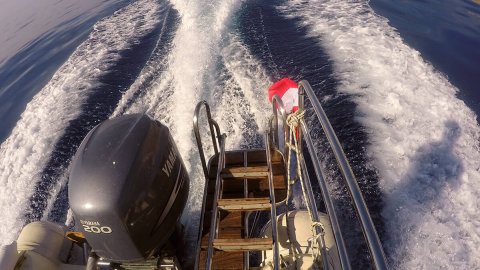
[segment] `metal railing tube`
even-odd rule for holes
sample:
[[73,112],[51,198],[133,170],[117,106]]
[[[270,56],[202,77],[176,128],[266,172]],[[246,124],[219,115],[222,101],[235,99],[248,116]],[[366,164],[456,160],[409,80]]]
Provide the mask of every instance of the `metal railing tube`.
[[98,264],[100,258],[96,254],[95,252],[91,252],[88,258],[85,270],[94,270],[98,269],[97,263]]
[[367,241],[376,269],[388,269],[384,252],[372,220],[352,170],[347,160],[336,135],[320,103],[316,97],[311,87],[307,81],[304,80],[299,83],[299,95],[302,96],[305,92],[310,99],[310,100],[317,116],[320,122],[338,163],[345,180],[361,223],[362,229]]
[[[305,110],[304,107],[304,95],[302,91],[301,92],[301,87],[299,83],[298,101],[299,103],[299,111],[301,111],[301,112]],[[302,149],[302,132],[303,134],[302,128],[298,128],[297,130],[298,134],[299,141],[298,139],[298,145],[299,149]]]
[[215,138],[215,134],[214,129],[215,127],[216,135],[220,137],[220,130],[218,124],[211,118],[210,108],[208,104],[205,100],[201,100],[197,105],[195,109],[193,121],[193,126],[199,152],[204,173],[206,180],[208,180],[208,171],[202,143],[198,125],[199,114],[202,107],[204,106],[206,111],[208,124],[211,132],[212,142],[214,149],[215,154],[218,154],[218,148],[217,144],[219,143]]
[[[328,190],[326,181],[317,156],[314,150],[314,145],[306,126],[302,120],[301,124],[304,134],[304,138],[306,142],[309,153],[313,161],[313,165],[322,195],[330,220],[332,226],[332,230],[334,235],[342,269],[347,270],[351,269],[351,267],[348,255],[342,234],[336,213],[332,202],[330,193]],[[302,168],[306,171],[305,161],[302,158]]]
[[[318,214],[319,213],[315,201],[309,175],[305,173],[302,178],[303,182],[301,186],[302,186],[303,191],[306,196],[305,200],[308,205],[310,209],[311,219],[314,223],[320,223],[320,218]],[[321,248],[321,255],[323,259],[324,270],[328,270],[329,268],[326,249],[324,242]],[[303,172],[307,172],[307,168],[302,155],[300,161],[299,161]],[[321,233],[318,227],[315,225],[315,234],[318,235]],[[350,269],[348,268],[342,268],[345,269]]]
[[[249,212],[244,215],[243,225],[244,223],[244,233],[246,238],[248,238],[248,234],[249,232],[248,228],[249,222],[248,223],[249,217],[251,212]],[[244,257],[244,265],[243,269],[245,270],[249,270],[249,251],[246,251]],[[248,198],[248,181],[246,177],[243,181],[244,181],[244,198]],[[248,156],[247,152],[244,152],[243,155],[244,164],[243,165],[244,167],[248,167]]]
[[213,242],[215,237],[217,233],[218,209],[218,205],[217,203],[220,195],[221,187],[221,173],[224,167],[225,153],[225,143],[226,135],[222,134],[220,137],[220,154],[219,152],[217,171],[216,177],[214,198],[212,210],[212,215],[211,219],[209,236],[207,253],[206,268],[204,269],[210,270],[212,265],[213,255]]
[[277,219],[275,197],[273,179],[272,165],[271,160],[270,141],[268,138],[268,134],[265,135],[266,148],[266,152],[267,162],[269,169],[268,176],[269,184],[269,188],[271,203],[271,220],[272,230],[273,252],[273,258],[274,270],[280,270],[279,256],[280,257],[278,240]]
[[[289,128],[286,122],[287,117],[283,102],[279,96],[275,94],[272,98],[273,118],[274,139],[275,139],[276,147],[278,148],[280,147],[278,135],[278,119],[277,112],[280,111],[281,116],[284,129],[284,140],[286,140],[289,130]],[[285,146],[285,153],[287,148]]]

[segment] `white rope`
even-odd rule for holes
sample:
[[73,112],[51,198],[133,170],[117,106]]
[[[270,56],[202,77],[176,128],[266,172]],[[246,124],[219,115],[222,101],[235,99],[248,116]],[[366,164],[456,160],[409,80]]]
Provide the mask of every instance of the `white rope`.
[[[319,246],[324,246],[325,241],[324,238],[325,234],[324,225],[320,222],[312,222],[312,231],[314,240],[312,244],[312,252],[315,259],[320,255],[321,255],[321,247]],[[320,233],[316,234],[316,228],[320,228]],[[323,243],[319,245],[319,243]]]
[[[292,152],[296,152],[297,161],[296,172],[301,184],[303,196],[307,201],[306,189],[303,182],[303,177],[300,163],[302,159],[301,155],[302,152],[298,143],[298,139],[296,135],[296,131],[299,127],[304,115],[304,111],[297,110],[296,112],[289,114],[286,121],[289,128],[289,133],[286,139],[286,143],[285,144],[288,149],[288,159],[287,164],[289,171],[291,164]],[[325,233],[323,224],[319,222],[315,222],[311,220],[312,225],[311,228],[313,237],[312,246],[312,254],[315,260],[320,254],[320,250],[319,243],[324,243],[324,237]],[[308,213],[312,220],[313,215],[309,203],[306,203]],[[292,181],[290,173],[288,173],[288,182]],[[320,229],[320,233],[316,233],[318,226]]]
[[[285,139],[285,146],[289,149],[288,154],[288,158],[287,163],[288,169],[290,169],[291,163],[290,164],[292,156],[291,158],[292,151],[296,152],[297,156],[297,160],[298,162],[299,160],[299,155],[301,152],[298,148],[298,144],[295,131],[304,115],[304,111],[297,110],[296,112],[292,113],[287,116],[286,122],[289,128],[289,133]],[[297,161],[297,174],[301,176],[301,171],[299,165]],[[288,175],[288,183],[292,183],[291,176],[289,172]],[[291,144],[293,136],[294,143],[293,145]]]
[[287,125],[290,127],[298,127],[300,122],[304,115],[304,111],[297,110],[296,112],[289,114],[286,121],[287,121]]
[[[288,165],[289,170],[290,169],[292,156],[292,151],[296,153],[297,160],[297,164],[296,168],[297,176],[301,180],[302,190],[304,198],[307,198],[306,194],[306,190],[303,184],[303,178],[300,164],[301,160],[301,150],[299,147],[297,138],[296,133],[296,129],[299,125],[300,120],[303,118],[304,112],[299,110],[295,112],[290,114],[289,114],[286,121],[289,128],[289,133],[286,140],[286,145],[289,150]],[[311,209],[307,203],[307,209],[311,217]],[[288,180],[291,181],[291,177],[289,172],[288,176]],[[293,140],[293,144],[291,143]]]

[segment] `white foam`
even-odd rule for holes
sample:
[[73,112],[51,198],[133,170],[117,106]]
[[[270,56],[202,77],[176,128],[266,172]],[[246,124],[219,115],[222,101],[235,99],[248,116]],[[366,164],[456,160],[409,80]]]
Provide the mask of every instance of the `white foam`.
[[346,1],[306,1],[294,0],[280,8],[285,16],[294,16],[298,22],[307,26],[310,35],[318,38],[319,45],[326,49],[333,61],[335,75],[339,81],[338,91],[351,95],[357,105],[357,120],[366,127],[370,142],[368,152],[380,174],[380,185],[385,197],[385,207],[382,214],[386,225],[388,239],[385,246],[396,269],[480,269],[480,216],[478,212],[480,205],[479,165],[480,155],[480,131],[475,114],[456,96],[457,90],[445,77],[424,61],[419,53],[405,45],[398,33],[389,25],[387,20],[375,14],[367,3]]
[[[172,29],[168,29],[167,25],[171,11],[171,5],[164,5],[161,10],[163,20],[162,21],[161,31],[155,47],[150,56],[149,59],[134,82],[123,95],[117,106],[111,116],[111,118],[118,116],[127,109],[131,110],[135,107],[135,111],[143,111],[147,109],[146,107],[144,110],[137,108],[143,102],[137,102],[133,107],[131,103],[134,100],[136,95],[145,90],[144,88],[148,87],[149,80],[156,77],[156,81],[152,82],[156,84],[160,81],[166,81],[163,77],[158,77],[165,68],[167,64],[168,57],[164,57],[161,53],[165,53],[165,50],[158,51],[160,46],[166,46],[164,43],[168,42],[165,36],[167,31],[172,31]],[[153,107],[159,106],[156,103]],[[151,100],[151,97],[147,99]]]
[[[263,132],[265,112],[268,108],[266,97],[266,87],[269,82],[264,71],[236,36],[229,31],[233,12],[239,7],[237,1],[218,1],[173,1],[174,8],[178,10],[181,20],[174,37],[171,50],[165,62],[157,63],[157,67],[165,68],[149,89],[140,89],[138,87],[145,76],[153,72],[150,65],[143,70],[138,79],[127,92],[116,111],[115,116],[123,111],[128,99],[137,91],[141,90],[146,93],[127,109],[127,113],[147,111],[154,118],[163,122],[169,127],[189,172],[190,180],[190,194],[185,212],[187,233],[194,235],[198,225],[191,214],[199,212],[204,183],[203,173],[192,130],[193,115],[196,104],[203,99],[207,100],[211,106],[213,117],[218,121],[222,131],[227,133],[227,148],[235,148],[242,144],[247,144],[245,136],[256,131],[247,129],[251,126],[259,126],[259,132]],[[207,153],[212,151],[209,138],[205,137],[203,141]],[[231,75],[229,80],[223,81],[219,76],[223,71]],[[205,131],[205,121],[200,125]],[[247,120],[247,113],[254,118]]]
[[0,146],[0,208],[2,219],[0,225],[0,244],[7,243],[15,239],[23,224],[23,216],[35,187],[58,139],[62,136],[70,121],[76,118],[81,112],[81,106],[88,96],[89,89],[97,83],[99,77],[107,71],[119,57],[118,52],[127,48],[145,34],[153,29],[157,21],[155,15],[159,8],[157,1],[149,0],[140,0],[116,12],[111,16],[100,21],[95,25],[94,29],[86,41],[80,45],[67,61],[55,74],[51,80],[33,99],[22,114],[11,134]]
[[69,169],[66,169],[60,177],[59,176],[57,182],[55,185],[49,192],[47,203],[41,219],[44,220],[48,220],[49,214],[53,211],[57,198],[64,187],[68,184],[69,176]]
[[258,136],[263,137],[268,119],[271,113],[271,109],[267,99],[267,89],[271,83],[265,70],[259,62],[253,56],[242,42],[237,33],[228,32],[225,36],[225,46],[221,49],[221,53],[225,66],[225,75],[228,79],[221,85],[216,87],[214,93],[215,97],[212,101],[215,106],[213,114],[218,121],[222,130],[231,130],[227,132],[228,138],[228,147],[233,148],[246,147],[250,148],[255,147],[259,147],[259,145],[252,145],[252,138]]

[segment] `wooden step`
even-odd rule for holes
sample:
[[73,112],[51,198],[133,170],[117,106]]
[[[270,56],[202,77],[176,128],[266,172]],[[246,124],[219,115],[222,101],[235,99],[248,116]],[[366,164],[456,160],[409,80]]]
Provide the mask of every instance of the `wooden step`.
[[271,238],[247,238],[245,239],[215,239],[213,243],[213,247],[218,250],[227,251],[246,251],[263,250],[267,250],[272,249],[272,243],[273,243]]
[[[243,232],[243,228],[222,228],[218,230],[218,237],[214,239],[240,239],[242,238],[244,234]],[[207,234],[201,238],[200,247],[202,250],[206,250],[208,248],[209,234]]]
[[[242,178],[232,178],[226,179],[223,183],[223,193],[238,193],[243,194],[244,190],[244,186],[245,184]],[[249,192],[253,192],[253,193],[261,191],[269,190],[269,182],[267,177],[263,178],[251,178],[247,179],[248,183],[247,184]],[[275,191],[282,190],[287,188],[286,178],[282,174],[277,176],[273,176],[273,183]],[[213,194],[215,190],[215,183],[210,181],[208,185],[207,192]]]
[[226,199],[222,199],[218,200],[218,208],[229,211],[257,211],[266,210],[270,209],[271,205],[269,198],[264,197],[262,198],[242,198]]
[[221,174],[222,178],[226,179],[231,178],[240,178],[244,179],[247,178],[252,178],[267,177],[268,175],[268,166],[257,166],[253,167],[232,167],[223,169]]
[[[266,162],[266,153],[265,149],[258,149],[254,150],[232,151],[226,151],[225,156],[225,160],[226,164],[238,164],[242,165],[244,162],[244,157],[245,151],[247,154],[247,159],[248,163],[255,163]],[[273,163],[278,162],[283,162],[282,154],[278,151],[272,151],[271,160]],[[218,155],[212,159],[211,165],[216,165],[218,161]]]
[[[262,163],[260,164],[249,164],[246,167],[242,165],[229,166],[227,165],[222,171],[221,176],[225,179],[243,179],[247,178],[248,179],[252,178],[263,179],[268,179],[268,167],[266,163]],[[273,176],[278,175],[286,176],[286,171],[285,164],[281,163],[272,163],[272,172]],[[209,180],[216,180],[216,167],[214,168],[212,167],[209,174]]]
[[[242,238],[244,234],[244,226],[243,221],[244,213],[237,211],[231,212],[223,210],[219,210],[218,234],[218,238]],[[210,229],[211,211],[205,213],[205,217],[208,222],[204,222],[203,226],[201,244],[201,248],[203,249],[207,248]]]

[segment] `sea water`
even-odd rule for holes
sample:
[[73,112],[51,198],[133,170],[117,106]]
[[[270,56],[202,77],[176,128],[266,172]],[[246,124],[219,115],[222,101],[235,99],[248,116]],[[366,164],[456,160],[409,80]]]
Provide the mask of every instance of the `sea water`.
[[44,1],[27,2],[5,1],[1,3],[0,88],[0,205],[3,219],[0,229],[1,243],[6,244],[14,239],[25,222],[42,219],[71,224],[67,193],[69,164],[76,149],[87,132],[102,120],[131,112],[145,112],[169,126],[190,174],[192,192],[182,221],[187,227],[187,237],[195,238],[203,179],[191,127],[194,105],[203,98],[211,104],[213,114],[228,137],[227,148],[261,148],[270,107],[266,99],[267,86],[283,76],[310,81],[327,112],[356,174],[383,242],[390,264],[397,269],[479,268],[480,221],[478,215],[480,188],[476,181],[480,178],[479,126],[477,117],[480,105],[478,60],[480,9],[476,1],[405,1],[394,3],[387,1],[215,1],[160,1],[150,0],[128,1]]

